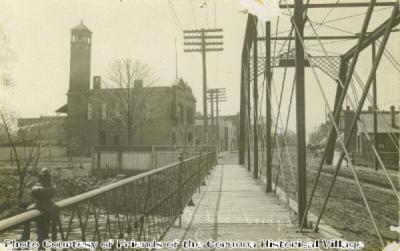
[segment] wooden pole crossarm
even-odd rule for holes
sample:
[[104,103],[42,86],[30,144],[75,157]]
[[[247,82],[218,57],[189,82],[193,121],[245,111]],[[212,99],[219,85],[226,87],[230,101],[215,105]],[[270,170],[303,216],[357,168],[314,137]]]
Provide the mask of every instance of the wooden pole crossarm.
[[[223,48],[208,48],[203,50],[206,51],[204,52],[217,51],[223,51]],[[184,49],[184,52],[202,52],[204,51],[201,49]]]
[[[223,35],[205,35],[204,37],[206,39],[222,39],[223,37]],[[184,36],[184,39],[202,39],[203,37],[201,36],[197,36],[197,35],[195,36]]]
[[[204,32],[223,32],[223,29],[218,28],[216,29],[204,29]],[[187,33],[200,33],[203,31],[201,30],[185,30],[182,32]]]

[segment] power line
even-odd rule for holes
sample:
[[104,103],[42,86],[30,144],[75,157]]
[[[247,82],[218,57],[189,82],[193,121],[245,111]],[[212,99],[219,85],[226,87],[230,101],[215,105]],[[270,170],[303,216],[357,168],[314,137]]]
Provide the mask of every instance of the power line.
[[178,29],[182,31],[182,27],[179,21],[179,19],[176,12],[171,0],[168,0],[169,6],[172,12],[175,19],[174,18],[176,25],[180,28]]
[[189,0],[191,6],[194,22],[196,30],[198,27],[197,22],[196,15],[194,7],[193,0]]

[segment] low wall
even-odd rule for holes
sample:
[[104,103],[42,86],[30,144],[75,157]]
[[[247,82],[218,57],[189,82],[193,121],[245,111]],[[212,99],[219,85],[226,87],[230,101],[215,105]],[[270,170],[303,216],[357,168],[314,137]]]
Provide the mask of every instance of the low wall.
[[191,157],[201,152],[206,152],[206,149],[202,148],[188,147],[190,148],[161,146],[134,146],[132,147],[94,147],[92,154],[92,170],[96,171],[107,170],[111,170],[125,172],[129,171],[136,172],[148,171],[149,170],[156,169],[163,166],[178,162],[178,158],[182,151],[184,152],[185,158]]
[[178,152],[97,152],[92,155],[92,167],[94,170],[103,169],[130,170],[144,171],[159,168],[159,167],[174,163],[178,161]]

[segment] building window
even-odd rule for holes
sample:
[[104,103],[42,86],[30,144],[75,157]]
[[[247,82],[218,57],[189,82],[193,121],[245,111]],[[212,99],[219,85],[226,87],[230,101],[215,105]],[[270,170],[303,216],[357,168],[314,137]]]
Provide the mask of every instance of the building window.
[[177,136],[175,131],[174,130],[171,134],[171,144],[174,145],[176,144],[177,140]]
[[192,109],[188,107],[187,110],[187,122],[188,124],[192,124],[193,122],[193,111]]
[[104,120],[107,118],[106,105],[106,103],[102,103],[101,108],[101,119]]
[[114,135],[113,140],[113,145],[116,146],[120,145],[120,139],[118,135]]
[[173,119],[175,119],[177,114],[176,115],[175,104],[174,100],[171,100],[170,107],[170,114]]
[[100,137],[99,141],[100,145],[106,145],[106,135],[105,131],[101,131],[100,133]]
[[187,139],[187,142],[190,146],[193,142],[193,138],[194,138],[192,133],[190,132],[189,131]]
[[87,105],[87,120],[92,120],[92,105],[93,104],[89,103]]
[[118,118],[120,117],[120,106],[118,102],[117,102],[115,103],[114,104],[114,116]]
[[178,105],[177,113],[178,121],[183,123],[184,121],[184,111],[183,106],[182,104],[178,104]]

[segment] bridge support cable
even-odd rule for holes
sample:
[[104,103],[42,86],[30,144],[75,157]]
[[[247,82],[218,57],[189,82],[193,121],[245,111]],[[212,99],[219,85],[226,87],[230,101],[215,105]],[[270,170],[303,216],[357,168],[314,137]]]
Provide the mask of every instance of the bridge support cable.
[[[391,141],[397,151],[399,151],[400,150],[398,141],[397,143],[396,141],[397,139],[396,138],[392,128],[389,126],[389,122],[386,119],[382,113],[382,112],[380,109],[376,108],[376,112],[378,113],[378,117],[384,123],[382,123],[389,132],[388,134]],[[363,88],[364,90],[365,86],[359,75],[358,75],[356,71],[354,75],[355,83],[356,81],[362,90]],[[369,93],[367,97],[371,105],[373,102],[373,98]]]
[[[291,163],[291,158],[287,146],[286,134],[287,134],[288,121],[290,112],[290,108],[289,106],[288,116],[284,132],[285,132],[283,136],[284,140],[284,146],[280,147],[278,142],[277,148],[280,153],[278,157],[279,165],[277,176],[275,180],[275,188],[274,190],[276,194],[276,189],[279,178],[280,172],[282,171],[284,181],[285,191],[287,191],[285,179],[283,170],[282,161],[283,150],[286,149],[286,152],[294,184],[296,183],[294,176],[293,167]],[[279,117],[282,97],[283,88],[281,91],[281,97],[279,103],[276,92],[275,84],[272,78],[273,74],[273,67],[271,72],[271,67],[267,68],[270,62],[269,59],[269,63],[265,62],[264,75],[264,84],[267,78],[267,72],[270,72],[271,77],[270,82],[274,85],[275,95],[276,101],[278,105],[278,114],[276,118],[275,134],[271,141],[273,143],[267,150],[271,149],[271,159],[270,157],[271,162],[270,164],[272,169],[272,160],[274,151],[273,151],[276,145],[275,140],[278,122],[280,120],[282,128],[283,131],[283,124],[282,119]],[[267,97],[266,99],[267,107],[272,104],[271,95],[272,86],[267,85],[266,88]],[[265,39],[271,36],[267,35],[270,33],[269,21],[266,24],[266,32],[267,34],[263,34]],[[270,45],[266,44],[266,60],[269,58],[270,52],[267,51],[270,50]],[[267,122],[269,117],[272,122],[272,106],[270,106],[271,111],[269,112],[270,116],[267,116]],[[280,49],[278,55],[282,51],[287,41],[285,41]],[[274,46],[274,55],[276,52],[276,43]],[[266,127],[271,129],[272,123]],[[266,135],[266,140],[271,139],[270,134],[268,138]],[[294,91],[294,85],[292,88],[292,95]],[[292,96],[291,97],[290,103],[292,103]],[[272,189],[272,180],[271,182],[271,191]],[[295,83],[293,79],[293,81],[293,86]],[[270,177],[272,178],[272,174]],[[260,113],[261,115],[261,108]],[[265,40],[268,41],[268,39]],[[268,186],[268,180],[267,183]]]
[[[371,79],[370,80],[372,83],[374,75],[376,72],[376,68],[374,73],[373,71],[370,76]],[[375,153],[378,159],[380,159],[379,154],[378,156],[377,151],[375,151]],[[366,132],[365,125],[363,125],[362,129]],[[389,181],[392,185],[393,183],[391,181],[390,177],[388,176]],[[395,12],[394,10],[392,17],[394,19]],[[390,34],[390,29],[391,29],[389,25],[388,31],[389,29],[388,33]],[[398,196],[398,195],[394,187],[393,185],[393,187],[395,192],[397,196]],[[380,50],[383,51],[384,47],[381,47]],[[387,38],[390,35],[387,35],[386,40]],[[322,42],[321,45],[323,48]],[[379,61],[376,63],[379,64]],[[368,91],[367,94],[365,95],[368,95]],[[379,55],[382,56],[382,55],[383,54]],[[362,104],[361,107],[362,109]],[[365,99],[364,100],[365,102]],[[368,136],[369,138],[369,135]]]
[[[351,76],[358,58],[362,41],[367,30],[368,25],[371,18],[372,13],[374,6],[375,1],[372,1],[367,11],[366,16],[363,23],[359,40],[357,46],[358,50],[356,50],[353,56],[353,60],[347,77],[345,85],[340,96],[341,96],[338,103],[338,107],[342,107],[345,95],[344,95],[347,91]],[[317,173],[317,177],[314,183],[312,191],[312,196],[310,196],[310,200],[305,209],[305,212],[301,215],[299,210],[299,217],[300,221],[299,223],[301,231],[302,228],[307,226],[307,213],[309,209],[311,201],[314,195],[315,189],[317,185],[319,176],[323,166],[326,156],[327,158],[326,149],[324,152],[322,161],[320,163],[319,169]],[[291,17],[292,23],[295,27],[297,38],[302,38],[302,26],[299,31],[297,19],[300,17],[294,17],[291,10],[287,7]],[[299,47],[296,47],[296,51],[300,50],[301,52],[307,48],[302,47],[303,39],[298,39],[296,45]],[[296,55],[297,60],[303,60],[299,62],[303,64],[304,56],[304,52],[303,55]],[[337,120],[336,117],[340,116],[340,112],[337,112],[332,120],[333,122]],[[301,80],[301,77],[297,76],[297,81]],[[330,134],[334,131],[333,127]],[[286,0],[285,1],[286,5],[288,5]],[[299,86],[298,82],[296,86]],[[299,1],[301,5],[301,1]],[[301,146],[297,147],[300,148]],[[295,13],[296,16],[296,10]]]
[[[343,86],[344,85],[339,83],[345,83],[346,80],[347,70],[348,69],[347,62],[342,56],[340,59],[339,75],[338,76],[336,93],[335,97],[334,110],[334,114],[341,113],[342,105],[339,105],[340,100],[344,90]],[[330,132],[327,142],[326,151],[326,164],[328,165],[332,165],[336,140],[337,135],[335,131],[331,129],[331,134]],[[334,120],[336,124],[339,124],[340,120],[340,116],[336,116]]]
[[[285,126],[283,138],[284,140],[284,146],[280,147],[278,142],[276,140],[278,126],[278,122],[280,122],[282,131],[284,127],[281,116],[280,117],[281,109],[281,104],[283,96],[283,88],[282,87],[279,100],[278,102],[278,96],[276,91],[275,80],[271,79],[272,86],[267,86],[266,93],[271,93],[273,86],[276,101],[278,109],[277,112],[276,121],[273,139],[272,149],[274,150],[275,146],[277,146],[279,154],[278,158],[280,167],[283,162],[282,159],[283,149],[286,149],[286,152],[294,184],[296,183],[294,176],[293,167],[291,163],[291,157],[288,150],[287,145],[287,139],[286,137],[290,112],[290,108],[292,101],[293,94],[294,90],[295,79],[294,77],[293,84],[288,113]],[[284,73],[282,86],[284,88],[286,76],[286,70]],[[267,97],[269,100],[268,104],[272,104],[272,98],[270,95]],[[275,184],[277,184],[279,177],[279,173],[281,169],[278,169],[278,172]],[[280,48],[278,55],[283,50],[284,46]],[[273,67],[272,69],[271,76],[273,76]],[[274,151],[272,151],[272,155],[271,160],[273,157]],[[288,52],[290,49],[290,40],[289,45]],[[285,66],[285,70],[287,69],[287,66]],[[276,186],[275,191],[276,193]],[[267,37],[269,36],[264,36]],[[272,119],[272,114],[271,117]]]
[[[340,97],[336,103],[335,109],[337,111],[334,116],[333,122],[337,121],[340,117],[340,107],[342,107],[349,84],[351,76],[352,75],[360,52],[361,46],[363,40],[369,24],[373,10],[375,1],[373,0],[367,11],[366,16],[363,23],[359,39],[356,47],[357,49],[354,53],[350,68],[347,74],[346,80],[343,86],[343,88],[340,92]],[[328,144],[325,150],[319,165],[318,171],[313,186],[307,207],[305,211],[308,212],[312,201],[321,171],[327,156]],[[335,131],[332,127],[328,138],[332,137],[336,140]],[[301,231],[306,221],[305,214],[303,220],[301,220],[300,225],[300,229]],[[293,17],[289,8],[288,8],[290,15],[293,21]],[[288,2],[285,0],[286,4]],[[296,30],[297,34],[297,27]]]
[[[366,128],[366,124],[363,118],[359,120],[361,121],[360,126],[367,138],[367,140],[370,144],[376,160],[382,167],[384,169],[389,182],[391,185],[395,194],[399,200],[400,203],[400,197],[390,177],[387,172],[386,168],[382,160],[374,143],[368,133]],[[375,83],[376,73],[376,69],[375,72],[371,72],[371,79],[372,85],[377,84]],[[350,96],[347,92],[346,94],[348,97],[349,102],[352,107],[353,110],[357,110],[355,104],[351,101]],[[365,97],[369,99],[370,103],[370,104],[374,104],[374,101],[369,92],[368,91]],[[312,24],[310,24],[317,39],[318,35],[315,28],[314,28]],[[328,55],[321,41],[320,44],[325,54],[325,56],[329,56]],[[354,88],[353,87],[353,91],[355,92],[355,97],[358,104],[360,103],[357,96]],[[358,75],[356,71],[355,69],[352,77],[354,78]],[[359,78],[359,81],[361,81],[361,87],[364,91],[366,87],[362,85],[362,82]],[[342,83],[339,78],[339,85],[343,87],[343,83]],[[350,140],[350,138],[353,133],[350,133],[349,137],[345,140]],[[390,35],[391,31],[391,26],[390,28],[388,37]],[[385,48],[385,46],[382,48],[382,52],[384,52]],[[376,59],[374,54],[374,59],[373,63],[374,63]],[[375,113],[376,112],[376,108],[374,108]],[[358,119],[357,116],[356,119]],[[394,16],[393,19],[394,21]],[[381,56],[382,58],[382,53]],[[379,61],[378,64],[379,66]],[[354,87],[353,85],[351,86]],[[338,124],[337,122],[336,125]]]
[[[295,75],[292,84],[291,92],[288,110],[286,118],[286,121],[283,136],[285,147],[289,165],[290,168],[294,186],[297,184],[294,175],[293,166],[291,162],[291,158],[288,150],[287,143],[287,134],[289,121],[294,93],[295,87],[296,81],[295,83],[296,77]],[[283,148],[281,148],[281,150],[279,154],[280,158],[282,158],[283,152]],[[278,173],[275,184],[277,185],[278,183],[279,173]],[[275,193],[276,191],[276,186],[275,188]]]
[[[393,10],[390,20],[392,21],[388,23],[385,31],[383,40],[378,52],[366,84],[366,87],[363,91],[360,102],[357,108],[356,114],[351,126],[350,135],[354,132],[357,122],[357,120],[361,111],[367,95],[372,83],[374,74],[375,74],[377,69],[385,47],[391,32],[391,25],[396,16],[398,12],[398,1]],[[350,160],[348,153],[346,149],[350,141],[350,138],[346,139],[346,144],[343,143],[342,137],[339,137],[340,141],[343,147],[343,150],[338,161],[333,179],[319,216],[314,230],[316,230],[321,217],[331,193],[333,186],[342,162],[345,155],[347,159]],[[382,246],[384,246],[383,241],[369,206],[362,188],[359,181],[356,173],[354,167],[350,161],[350,167],[352,171],[357,185],[358,185],[359,189],[371,218],[373,222],[375,229],[381,242]],[[337,132],[339,131],[336,124],[333,123]],[[321,86],[319,81],[317,81],[320,86],[321,91],[323,92],[322,86]],[[327,102],[325,95],[323,94],[324,98]],[[314,75],[317,77],[316,72]]]
[[[380,156],[380,155],[376,147],[373,143],[373,142],[366,129],[366,124],[364,119],[362,118],[360,118],[361,124],[361,128],[363,132],[366,136],[368,142],[370,143],[371,149],[373,153],[373,157],[376,158],[377,164],[379,164],[384,171],[385,174],[388,180],[390,185],[394,192],[394,193],[399,201],[400,203],[400,196],[386,168],[383,161]],[[356,99],[356,103],[359,103],[358,98],[359,97],[355,97]],[[355,91],[355,88],[352,89]],[[353,82],[352,87],[354,84]]]
[[[351,64],[348,70],[342,69],[342,75],[339,77],[338,82],[342,82],[342,87],[338,87],[336,97],[340,96],[336,103],[335,99],[334,116],[334,120],[337,124],[340,118],[341,109],[343,105],[349,84],[357,63],[359,55],[361,51],[364,40],[372,15],[376,2],[376,0],[371,0],[365,17],[363,23],[359,38],[356,46],[354,47],[355,49],[350,55],[348,51],[346,54],[352,57],[344,55],[341,59],[341,65],[344,64],[344,67],[348,60],[352,59]],[[336,133],[332,128],[329,135],[328,140],[329,138],[325,151],[329,153],[323,155],[323,160],[321,161],[322,165],[325,161],[326,157],[326,164],[332,164],[333,158],[334,146],[338,135]],[[346,81],[340,81],[342,76]]]

